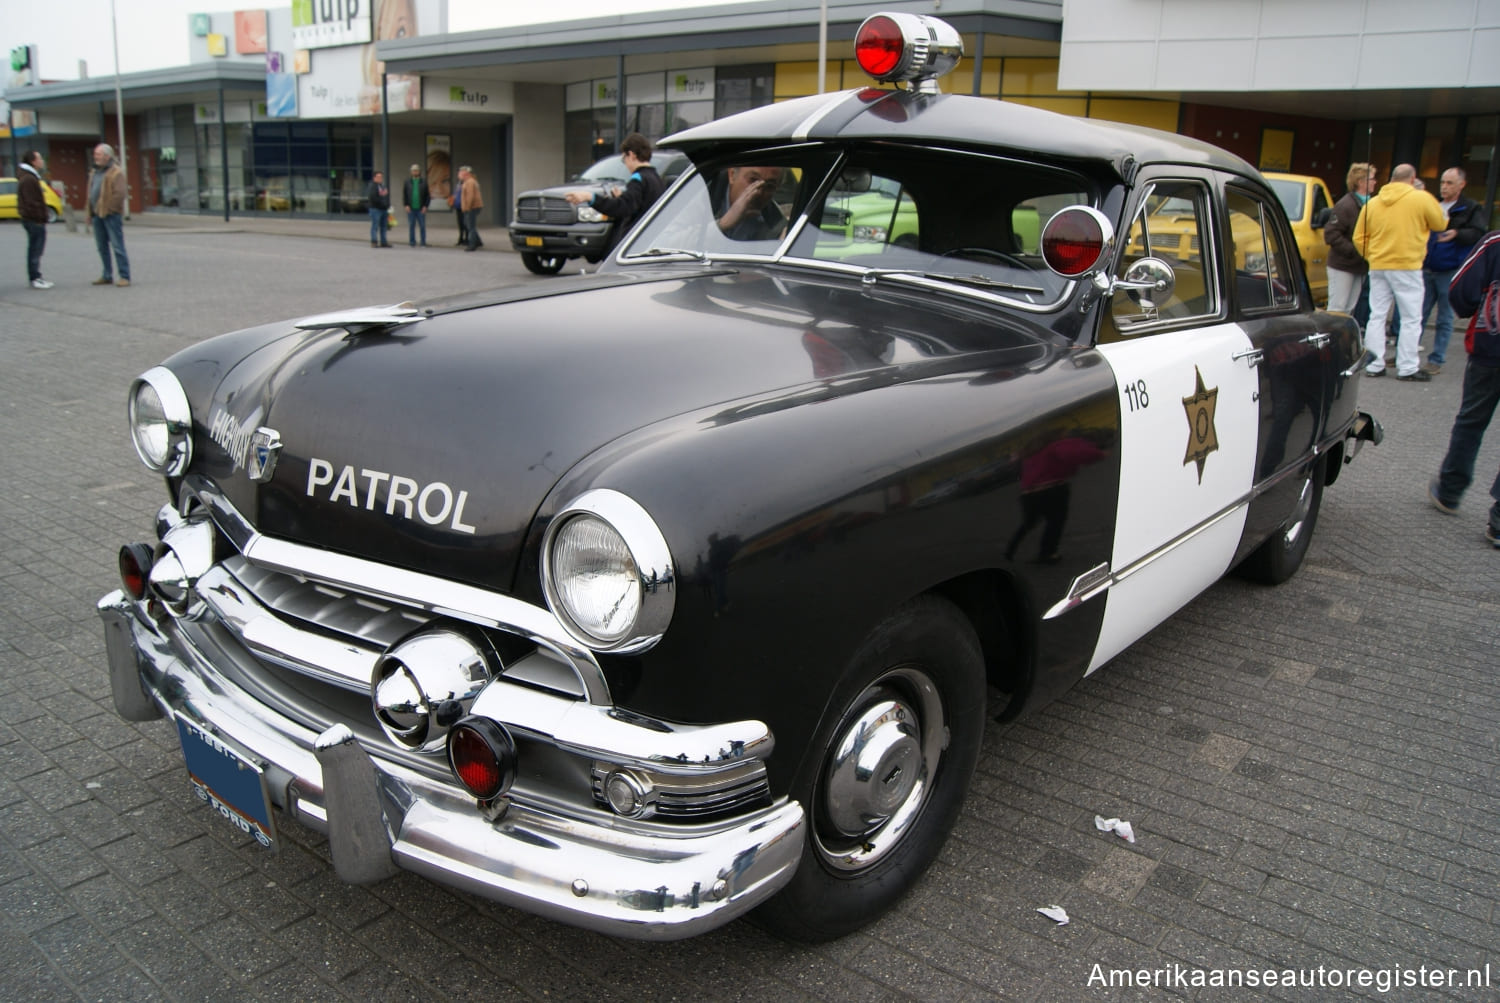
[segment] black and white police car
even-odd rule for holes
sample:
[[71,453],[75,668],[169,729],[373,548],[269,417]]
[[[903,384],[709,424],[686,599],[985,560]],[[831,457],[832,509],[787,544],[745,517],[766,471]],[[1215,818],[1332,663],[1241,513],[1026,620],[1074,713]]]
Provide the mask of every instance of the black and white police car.
[[[933,78],[960,58],[958,34],[931,17],[896,13],[868,18],[855,48],[874,78],[907,83],[782,102],[671,136],[693,164],[600,269],[564,290],[521,287],[444,301],[358,309],[227,334],[186,349],[135,380],[129,419],[140,458],[166,479],[157,540],[121,548],[122,587],[100,601],[115,705],[127,720],[172,719],[199,795],[243,830],[274,846],[283,815],[327,834],[335,870],[348,881],[375,882],[401,868],[568,923],[635,938],[688,937],[749,912],[790,938],[834,938],[872,920],[918,881],[952,827],[977,759],[989,698],[1013,716],[1042,704],[1105,663],[1231,569],[1272,584],[1295,573],[1310,544],[1323,491],[1379,426],[1357,408],[1361,350],[1352,320],[1315,310],[1280,203],[1248,163],[1181,137],[936,91]],[[849,228],[841,215],[872,190],[894,215],[890,225]]]

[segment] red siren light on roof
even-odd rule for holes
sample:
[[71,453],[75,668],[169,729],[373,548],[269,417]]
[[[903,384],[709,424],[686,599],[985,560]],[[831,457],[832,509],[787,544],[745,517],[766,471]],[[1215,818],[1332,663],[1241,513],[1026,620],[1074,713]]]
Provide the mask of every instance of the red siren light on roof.
[[867,18],[855,35],[855,57],[862,70],[881,82],[909,81],[913,89],[928,93],[937,93],[936,78],[950,71],[962,56],[962,41],[956,30],[944,21],[930,16],[896,12],[882,12]]
[[1059,211],[1048,222],[1042,231],[1041,246],[1044,262],[1056,273],[1068,278],[1077,278],[1091,271],[1104,260],[1113,245],[1114,229],[1108,218],[1094,208],[1085,206],[1072,206]]

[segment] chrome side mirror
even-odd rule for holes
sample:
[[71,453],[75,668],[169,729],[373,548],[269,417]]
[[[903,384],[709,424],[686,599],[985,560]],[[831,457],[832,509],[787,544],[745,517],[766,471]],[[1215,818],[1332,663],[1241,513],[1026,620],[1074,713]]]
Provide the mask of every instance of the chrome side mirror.
[[1118,289],[1126,290],[1131,299],[1145,311],[1155,311],[1171,299],[1175,288],[1175,274],[1169,264],[1160,258],[1146,257],[1133,262],[1127,269],[1123,277],[1113,282],[1111,291]]

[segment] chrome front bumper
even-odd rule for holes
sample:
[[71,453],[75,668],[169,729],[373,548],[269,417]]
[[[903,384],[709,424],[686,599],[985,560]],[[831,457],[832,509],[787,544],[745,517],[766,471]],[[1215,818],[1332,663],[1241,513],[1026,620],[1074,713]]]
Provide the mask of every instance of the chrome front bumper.
[[140,606],[117,590],[99,601],[117,711],[132,721],[174,713],[196,724],[264,769],[273,803],[301,823],[328,835],[336,869],[345,880],[368,883],[403,868],[538,915],[613,935],[641,939],[679,939],[726,924],[771,896],[792,878],[804,847],[804,813],[799,803],[783,801],[725,824],[634,826],[591,821],[515,802],[494,822],[482,815],[473,797],[392,760],[374,758],[340,725],[318,734],[259,702],[214,667],[213,653],[200,648],[174,620],[153,621]]

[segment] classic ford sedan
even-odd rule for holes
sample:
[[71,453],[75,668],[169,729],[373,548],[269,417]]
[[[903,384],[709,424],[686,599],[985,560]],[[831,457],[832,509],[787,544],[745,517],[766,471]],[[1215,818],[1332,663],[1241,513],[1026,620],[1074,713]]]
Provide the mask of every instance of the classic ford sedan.
[[[1101,666],[1231,569],[1272,584],[1294,574],[1307,551],[1324,490],[1379,426],[1356,408],[1360,349],[1352,320],[1314,310],[1281,204],[1253,167],[1215,148],[1174,136],[937,91],[932,78],[960,58],[958,34],[935,18],[885,13],[865,22],[855,48],[871,76],[908,85],[818,96],[761,108],[670,137],[693,164],[594,276],[425,303],[361,308],[232,333],[192,346],[139,377],[129,391],[129,421],[139,457],[166,480],[155,540],[121,548],[121,588],[101,600],[114,702],[127,720],[172,719],[198,796],[235,826],[273,848],[284,816],[327,834],[335,871],[349,882],[374,882],[402,869],[562,921],[632,938],[686,937],[747,914],[792,939],[831,939],[871,921],[918,881],[955,822],[993,705],[1009,718],[1041,705]],[[847,205],[867,191],[891,192],[908,220],[850,243]]]

